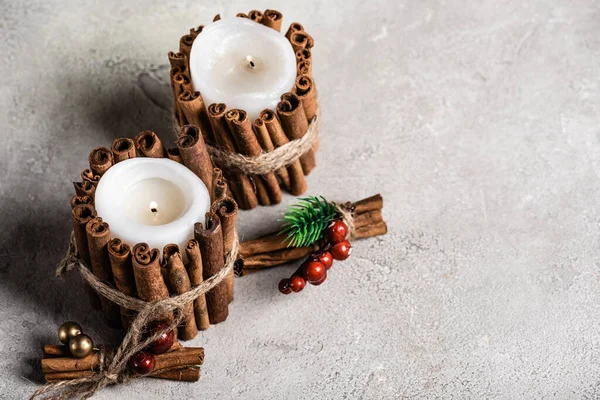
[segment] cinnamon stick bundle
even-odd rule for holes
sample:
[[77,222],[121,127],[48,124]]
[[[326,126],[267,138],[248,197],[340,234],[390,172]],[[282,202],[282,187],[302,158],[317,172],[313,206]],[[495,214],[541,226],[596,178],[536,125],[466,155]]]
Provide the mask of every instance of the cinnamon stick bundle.
[[[163,299],[169,297],[169,293],[161,272],[159,249],[152,249],[145,243],[139,243],[133,247],[132,260],[135,283],[139,299],[146,301],[154,301]],[[162,320],[171,323],[174,315],[170,312],[165,314],[156,316],[156,320]]]
[[[214,213],[210,212],[206,214],[205,225],[199,222],[195,224],[194,231],[194,235],[199,244],[202,256],[203,272],[203,277],[205,280],[218,273],[224,266],[222,228],[219,217]],[[208,314],[211,324],[216,324],[225,320],[228,315],[228,290],[227,281],[224,280],[206,294]]]
[[200,92],[186,90],[181,93],[178,98],[179,106],[189,124],[198,126],[200,129],[205,142],[209,144],[214,144],[214,139],[206,108]]
[[[260,117],[263,121],[266,127],[272,142],[275,147],[279,147],[289,142],[289,140],[285,133],[283,128],[276,114],[271,110],[267,109],[260,112]],[[300,160],[296,160],[286,168],[288,173],[289,181],[289,189],[290,193],[297,196],[302,194],[306,191],[307,186]],[[285,178],[281,178],[281,174],[280,177],[285,186]]]
[[[191,285],[196,286],[200,285],[203,281],[203,267],[199,244],[195,239],[187,241],[185,250],[188,261],[188,274],[190,279]],[[201,294],[194,302],[194,311],[197,328],[202,331],[208,329],[210,326],[209,316],[208,314],[205,294]]]
[[[232,251],[233,246],[235,239],[235,228],[238,212],[238,205],[233,199],[226,197],[212,202],[211,211],[217,215],[221,223],[223,238],[223,254],[226,255]],[[234,271],[232,270],[226,279],[228,291],[228,301],[232,302],[234,298]]]
[[[298,139],[306,134],[308,127],[308,121],[301,99],[296,95],[292,93],[286,93],[281,96],[281,100],[277,106],[277,112],[285,133],[289,139]],[[304,155],[300,157],[300,161],[304,174],[308,175],[316,165],[315,155],[313,150],[309,149]]]
[[129,138],[118,138],[113,141],[112,146],[112,151],[115,163],[136,157],[136,153],[135,144],[133,140]]
[[[183,294],[191,289],[190,279],[184,265],[182,257],[179,248],[176,244],[169,244],[163,248],[163,259],[166,264],[170,286],[177,295]],[[180,311],[183,315],[183,320],[178,327],[178,335],[181,340],[190,340],[197,336],[198,330],[196,324],[194,313],[194,304],[191,302]]]
[[84,180],[81,182],[73,182],[74,188],[77,196],[87,196],[93,199],[94,199],[95,191],[96,188],[91,182]]
[[186,125],[181,128],[180,135],[177,143],[184,165],[197,175],[204,183],[207,186],[209,193],[212,193],[212,175],[213,165],[205,144],[198,127],[193,125]]
[[113,164],[113,156],[112,151],[104,147],[100,147],[92,150],[89,155],[88,159],[90,168],[94,175],[102,176]]
[[[97,278],[107,284],[111,284],[113,280],[113,275],[108,252],[108,244],[110,240],[110,230],[108,224],[98,217],[90,220],[86,226],[86,230],[91,267],[92,271]],[[120,314],[118,306],[107,299],[103,296],[100,296],[104,318],[109,327],[117,328],[121,327],[121,323]]]
[[[72,211],[73,232],[78,255],[84,262],[89,267],[91,263],[90,260],[90,253],[88,247],[88,239],[87,237],[86,226],[88,222],[96,217],[96,211],[92,204],[81,204],[74,207]],[[90,304],[93,309],[100,310],[102,307],[99,296],[97,294],[89,285],[86,281],[82,279]]]
[[303,107],[305,112],[306,117],[309,121],[313,119],[317,112],[318,107],[317,98],[317,92],[316,87],[313,80],[310,76],[306,75],[301,75],[296,79],[295,90],[296,95],[300,98]]
[[263,14],[262,24],[275,30],[280,32],[283,18],[282,14],[275,10],[267,9]]
[[88,204],[93,205],[93,200],[91,197],[87,196],[79,196],[75,195],[77,196],[73,196],[70,202],[71,207],[72,209],[78,205],[83,204]]
[[166,156],[166,151],[160,139],[156,133],[152,131],[142,131],[136,136],[135,140],[135,144],[137,149],[140,153],[146,157],[155,158],[162,158]]
[[[119,291],[128,296],[136,297],[135,279],[133,273],[132,259],[130,246],[120,240],[116,238],[110,241],[108,245],[108,252],[111,268],[113,274],[115,285]],[[124,328],[128,328],[136,315],[135,311],[120,307],[121,320]]]

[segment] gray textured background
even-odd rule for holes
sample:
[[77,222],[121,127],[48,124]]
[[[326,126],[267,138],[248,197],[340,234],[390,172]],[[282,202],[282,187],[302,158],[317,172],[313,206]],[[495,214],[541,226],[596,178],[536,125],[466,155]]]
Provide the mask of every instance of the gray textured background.
[[[286,24],[299,20],[316,39],[314,70],[323,107],[322,136],[317,168],[309,177],[310,193],[351,201],[379,192],[385,196],[389,235],[355,243],[355,253],[349,261],[336,264],[325,285],[286,298],[277,292],[276,283],[294,269],[292,265],[237,280],[236,299],[227,322],[200,334],[193,344],[206,347],[207,356],[200,383],[191,384],[146,380],[102,391],[96,398],[223,398],[265,399],[302,398],[500,398],[600,398],[600,237],[598,200],[600,193],[600,5],[597,0],[369,1],[356,0],[283,2],[200,2],[35,0],[30,2],[0,1],[0,110],[1,142],[0,149],[0,398],[25,399],[39,384],[39,345],[55,341],[56,326],[68,319],[79,320],[98,341],[112,336],[89,310],[77,276],[61,281],[52,276],[68,238],[71,183],[85,165],[89,149],[150,128],[167,138],[170,133],[167,52],[177,48],[178,38],[192,26],[210,21],[217,12],[233,13],[270,7],[282,10]],[[239,228],[246,239],[271,230],[289,198],[282,205],[242,213]]]

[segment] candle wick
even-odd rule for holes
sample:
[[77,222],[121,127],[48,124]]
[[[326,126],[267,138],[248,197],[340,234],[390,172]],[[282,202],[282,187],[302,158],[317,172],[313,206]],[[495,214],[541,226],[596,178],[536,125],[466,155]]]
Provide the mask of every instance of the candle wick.
[[255,63],[254,63],[252,58],[249,54],[246,58],[246,62],[247,61],[250,68],[255,68]]
[[249,63],[251,68],[254,68],[255,66],[254,62],[253,61],[249,61],[251,62]]
[[157,213],[159,211],[155,208],[151,208],[151,210],[153,213]]

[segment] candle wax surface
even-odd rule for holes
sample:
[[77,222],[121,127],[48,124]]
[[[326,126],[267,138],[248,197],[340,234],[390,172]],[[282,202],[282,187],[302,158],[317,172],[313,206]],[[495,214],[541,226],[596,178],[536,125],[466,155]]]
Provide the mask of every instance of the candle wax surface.
[[246,18],[235,17],[220,20],[207,25],[196,38],[192,46],[190,58],[190,72],[194,89],[200,92],[206,105],[217,103],[225,103],[229,109],[241,109],[246,111],[250,119],[254,120],[264,108],[275,109],[281,95],[292,90],[296,79],[296,59],[292,46],[283,34]]
[[138,223],[146,225],[163,225],[171,222],[178,218],[185,210],[185,195],[179,187],[170,181],[162,178],[150,178],[145,180],[138,182],[128,189],[124,207],[126,214],[130,216],[132,220]]

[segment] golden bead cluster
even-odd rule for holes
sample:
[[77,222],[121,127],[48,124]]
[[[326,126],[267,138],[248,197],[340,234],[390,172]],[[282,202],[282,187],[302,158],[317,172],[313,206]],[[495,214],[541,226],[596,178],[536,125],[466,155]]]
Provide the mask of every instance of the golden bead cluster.
[[58,338],[63,344],[67,345],[72,356],[76,358],[83,358],[91,354],[94,349],[93,343],[90,337],[83,333],[81,326],[75,322],[71,321],[67,321],[60,326],[58,330]]

